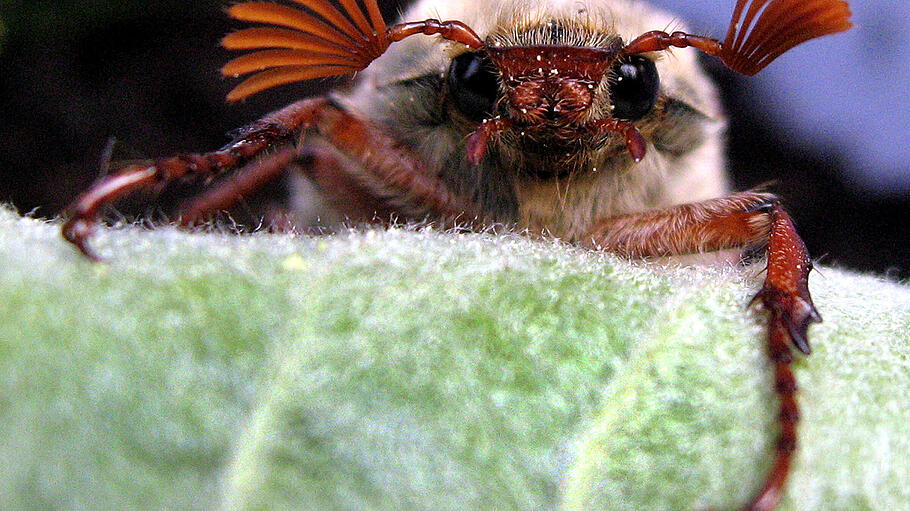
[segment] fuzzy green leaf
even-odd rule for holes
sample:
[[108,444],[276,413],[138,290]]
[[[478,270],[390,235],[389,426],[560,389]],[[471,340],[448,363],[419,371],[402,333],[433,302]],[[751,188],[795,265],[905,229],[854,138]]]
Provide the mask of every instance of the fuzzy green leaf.
[[[104,230],[94,242],[108,263],[89,263],[59,237],[59,227],[0,210],[0,449],[0,509],[632,509],[639,510],[734,509],[755,491],[771,458],[777,405],[764,352],[762,316],[745,308],[760,281],[759,268],[675,268],[644,264],[523,237],[397,229],[320,237],[181,233],[170,228]],[[881,280],[826,268],[812,279],[812,291],[826,322],[810,329],[815,353],[796,365],[803,416],[800,449],[784,510],[910,509],[910,405],[910,289]]]

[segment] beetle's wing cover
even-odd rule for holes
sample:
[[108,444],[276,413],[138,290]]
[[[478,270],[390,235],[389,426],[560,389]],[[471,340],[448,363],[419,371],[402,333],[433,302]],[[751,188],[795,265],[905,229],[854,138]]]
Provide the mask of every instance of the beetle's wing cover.
[[843,0],[738,0],[723,46],[721,57],[725,64],[735,71],[748,75],[754,75],[779,56],[796,45],[814,38],[847,30],[851,27],[849,5]]
[[293,0],[304,8],[296,8],[276,3],[255,1],[236,4],[228,9],[228,14],[235,19],[264,25],[232,32],[222,40],[222,46],[232,50],[258,50],[229,61],[221,70],[224,75],[233,77],[254,73],[229,93],[228,101],[237,101],[259,92],[279,85],[311,79],[353,73],[363,69],[389,47],[386,25],[375,0],[364,0],[362,7],[356,0]]

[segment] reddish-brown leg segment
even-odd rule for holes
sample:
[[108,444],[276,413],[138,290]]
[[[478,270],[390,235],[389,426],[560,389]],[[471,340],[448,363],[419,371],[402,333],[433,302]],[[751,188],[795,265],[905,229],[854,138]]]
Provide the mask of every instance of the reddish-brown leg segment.
[[798,407],[795,397],[797,386],[791,367],[792,358],[790,343],[808,356],[811,350],[806,336],[808,325],[822,320],[812,302],[807,285],[811,264],[806,247],[798,235],[790,218],[772,194],[746,192],[723,198],[651,212],[607,218],[598,223],[591,232],[590,244],[615,252],[637,257],[656,257],[735,248],[756,248],[766,244],[768,255],[767,273],[762,289],[755,297],[770,312],[768,353],[775,367],[775,388],[780,400],[780,431],[774,463],[760,492],[744,509],[748,511],[770,511],[776,508],[781,499],[797,440]]
[[368,222],[388,222],[397,217],[398,212],[358,182],[354,176],[358,173],[350,168],[351,163],[343,160],[338,152],[326,147],[308,147],[305,152],[298,161],[298,168],[316,187],[324,200],[346,220],[357,223]]
[[445,223],[464,223],[470,225],[484,225],[480,206],[470,200],[452,193],[443,181],[427,172],[418,156],[398,142],[393,136],[382,129],[336,107],[328,105],[315,113],[311,124],[313,132],[337,149],[351,164],[338,166],[353,180],[373,197],[405,217],[412,218],[428,217],[441,220]]
[[185,154],[127,166],[118,173],[103,177],[74,201],[67,210],[69,217],[62,229],[64,237],[75,245],[88,257],[95,260],[99,259],[91,250],[88,243],[103,207],[133,192],[177,180],[186,176],[210,177],[220,175],[252,160],[270,148],[294,142],[301,126],[313,116],[313,110],[320,108],[327,102],[321,99],[301,101],[279,110],[248,126],[234,142],[217,151],[203,154]]
[[186,227],[198,224],[214,213],[224,211],[234,206],[251,193],[277,178],[289,168],[297,169],[318,188],[321,196],[346,220],[358,223],[367,222],[387,222],[398,217],[398,211],[385,204],[355,179],[349,163],[344,161],[337,152],[325,147],[307,145],[300,156],[296,148],[289,146],[250,164],[202,195],[186,202],[180,206],[180,225]]
[[[63,226],[63,235],[88,257],[98,260],[87,244],[103,207],[132,192],[189,176],[217,176],[262,156],[269,149],[298,143],[303,129],[307,128],[318,134],[354,163],[346,167],[350,178],[355,180],[374,197],[406,216],[439,218],[446,223],[482,223],[480,208],[473,202],[451,193],[442,181],[428,174],[417,156],[403,147],[388,133],[330,104],[326,98],[301,100],[246,127],[235,142],[217,151],[204,154],[187,154],[128,166],[116,174],[104,177],[75,201],[68,210],[70,217]],[[293,158],[286,148],[279,151],[247,169],[247,175],[208,196],[195,206],[198,212],[237,200],[236,196],[228,196],[228,192],[248,193]]]
[[762,208],[777,200],[771,193],[745,192],[722,198],[677,206],[672,208],[606,218],[596,224],[585,241],[589,244],[612,252],[637,258],[662,257],[735,248],[744,248],[767,244],[771,226],[771,218]]
[[179,206],[180,216],[179,221],[180,225],[186,227],[196,225],[214,213],[227,210],[235,205],[252,192],[259,189],[277,178],[297,157],[297,150],[292,146],[286,146],[271,154],[246,166],[236,173],[203,194],[184,203]]
[[781,402],[779,420],[781,428],[774,464],[761,491],[747,509],[751,511],[770,511],[776,508],[783,495],[783,490],[797,441],[796,425],[799,419],[799,411],[795,396],[797,385],[791,368],[792,356],[789,345],[794,344],[799,350],[808,355],[811,351],[807,336],[808,325],[821,321],[821,317],[815,308],[808,290],[808,276],[812,267],[805,245],[797,233],[791,219],[779,204],[775,202],[768,211],[772,221],[771,233],[768,245],[768,260],[767,273],[763,287],[756,297],[770,313],[768,354],[775,365],[775,386]]

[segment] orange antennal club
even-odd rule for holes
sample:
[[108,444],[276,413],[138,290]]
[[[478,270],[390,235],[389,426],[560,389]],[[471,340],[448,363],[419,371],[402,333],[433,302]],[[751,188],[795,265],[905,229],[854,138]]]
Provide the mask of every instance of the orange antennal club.
[[671,47],[694,47],[710,55],[719,57],[730,69],[749,76],[756,74],[782,54],[803,42],[826,35],[845,31],[851,27],[849,5],[842,0],[738,0],[724,41],[678,32],[670,34],[660,31],[649,32],[635,39],[624,48],[623,53],[633,54],[667,50]]
[[229,8],[228,13],[233,19],[266,25],[240,30],[228,35],[222,41],[223,47],[233,50],[258,50],[232,60],[222,68],[223,75],[235,77],[255,73],[230,91],[228,101],[238,101],[272,87],[300,81],[355,73],[363,69],[386,51],[390,44],[416,34],[437,35],[476,49],[483,48],[484,43],[470,28],[458,21],[440,21],[432,19],[419,22],[402,23],[391,27],[386,26],[375,0],[364,0],[362,6],[354,0],[338,0],[337,5],[329,0],[293,0],[304,8],[295,8],[273,2],[254,1],[239,3]]

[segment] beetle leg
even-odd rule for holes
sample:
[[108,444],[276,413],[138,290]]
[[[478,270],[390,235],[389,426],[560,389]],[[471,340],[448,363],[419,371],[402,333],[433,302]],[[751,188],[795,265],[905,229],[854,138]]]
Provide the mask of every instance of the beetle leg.
[[219,150],[203,154],[190,153],[126,166],[118,173],[102,177],[89,189],[78,197],[67,209],[69,218],[64,224],[62,230],[64,237],[75,245],[88,257],[95,260],[99,259],[89,247],[88,242],[97,223],[101,210],[107,205],[133,192],[176,180],[188,176],[208,177],[220,175],[252,160],[271,148],[296,141],[299,131],[313,116],[313,111],[327,104],[325,99],[318,98],[300,101],[266,116],[242,130],[235,141]]
[[[219,150],[203,154],[191,153],[130,165],[115,174],[103,177],[73,202],[67,210],[69,217],[62,229],[64,237],[91,259],[98,260],[88,243],[103,207],[133,192],[189,176],[208,177],[221,175],[253,160],[273,148],[297,143],[306,127],[319,134],[357,165],[349,166],[351,178],[356,180],[373,195],[408,216],[429,216],[451,222],[480,223],[480,209],[477,205],[450,192],[442,181],[426,172],[418,157],[400,145],[391,135],[333,105],[325,98],[311,98],[294,103],[265,117],[243,129],[235,141]],[[252,166],[250,172],[264,176],[277,169],[277,164],[291,157],[283,148],[273,155],[274,160],[264,159],[261,167]],[[209,196],[214,201],[237,199]]]
[[273,153],[259,160],[249,164],[227,179],[201,195],[186,201],[177,208],[180,212],[179,224],[184,227],[188,227],[196,225],[215,212],[224,211],[234,206],[250,193],[259,189],[274,180],[292,164],[297,157],[297,150],[292,146],[286,146]]
[[327,201],[330,206],[346,220],[361,223],[393,219],[397,213],[394,209],[387,207],[354,179],[346,163],[336,150],[307,144],[300,155],[295,147],[288,146],[260,160],[250,164],[202,195],[189,200],[180,205],[180,226],[187,227],[197,225],[213,213],[226,210],[234,206],[246,196],[272,181],[289,169],[299,170],[306,178],[318,188],[320,197]]
[[808,276],[812,267],[805,245],[797,233],[789,216],[778,203],[773,203],[768,209],[772,224],[768,245],[768,261],[767,272],[763,287],[753,300],[759,300],[770,313],[768,353],[775,366],[775,387],[780,399],[779,421],[781,429],[776,448],[775,462],[760,492],[746,509],[750,511],[770,511],[776,508],[783,495],[783,490],[797,441],[796,425],[799,419],[799,411],[795,396],[797,385],[791,368],[792,356],[789,345],[793,344],[807,356],[811,351],[807,336],[808,325],[821,321],[821,317],[815,308],[808,289]]
[[791,344],[807,355],[811,351],[806,336],[808,325],[822,320],[813,304],[807,285],[811,264],[805,245],[798,235],[790,218],[773,195],[764,193],[746,192],[727,197],[650,212],[607,218],[596,224],[587,241],[591,245],[618,253],[636,257],[659,257],[726,249],[767,247],[768,261],[766,277],[762,288],[753,301],[760,301],[769,313],[768,354],[775,367],[775,388],[780,400],[779,424],[780,430],[774,463],[759,494],[744,509],[750,511],[772,511],[781,500],[797,439],[796,427],[800,416],[795,395],[797,385],[790,365],[792,361]]
[[332,166],[345,176],[332,177],[316,166],[305,166],[304,170],[324,191],[338,195],[330,189],[341,184],[341,189],[350,189],[349,184],[354,184],[372,200],[408,218],[417,219],[427,217],[442,220],[444,225],[485,225],[480,206],[471,200],[453,193],[443,181],[426,170],[425,166],[418,156],[400,143],[396,138],[381,127],[370,123],[334,105],[327,105],[318,111],[312,123],[312,133],[319,136],[336,149],[346,162],[335,160]]
[[429,175],[419,157],[400,145],[394,137],[378,126],[370,124],[332,104],[327,104],[315,111],[308,123],[309,129],[300,136],[317,135],[316,140],[301,142],[301,150],[283,149],[250,166],[238,175],[190,204],[186,217],[188,222],[208,211],[223,209],[236,202],[243,193],[247,193],[274,177],[293,162],[305,177],[318,188],[321,196],[346,219],[356,222],[387,221],[398,215],[412,220],[429,217],[453,224],[457,222],[474,223],[480,216],[480,206],[451,193],[442,181]]
[[389,206],[355,178],[358,172],[350,167],[354,164],[342,157],[337,150],[324,144],[308,144],[304,152],[297,161],[297,168],[316,189],[319,197],[325,201],[333,211],[338,213],[344,220],[357,223],[389,222],[400,213],[393,207]]

